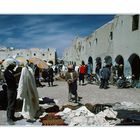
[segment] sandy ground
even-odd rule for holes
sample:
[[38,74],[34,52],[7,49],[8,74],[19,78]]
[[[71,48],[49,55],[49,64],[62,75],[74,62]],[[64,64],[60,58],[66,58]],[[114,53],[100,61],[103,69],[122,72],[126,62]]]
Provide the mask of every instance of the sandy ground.
[[[86,84],[83,86],[79,86],[78,84],[78,95],[82,97],[81,103],[83,104],[88,103],[94,104],[99,103],[109,103],[124,102],[140,103],[140,89],[133,88],[123,89],[118,89],[118,88],[114,86],[110,86],[110,88],[106,89],[99,89],[99,87],[97,85],[93,84]],[[67,83],[64,81],[55,81],[53,87],[48,87],[47,83],[41,83],[45,85],[43,88],[39,87],[38,90],[39,96],[40,98],[44,97],[48,97],[54,99],[59,103],[57,104],[61,107],[62,105],[71,104],[75,104],[73,103],[68,102],[68,92]],[[6,118],[6,111],[0,111],[0,125],[7,125]],[[38,125],[38,122],[37,122],[32,125]],[[25,124],[24,120],[21,124],[23,125]],[[20,123],[17,123],[17,125],[20,125]],[[27,123],[26,125],[28,125]]]

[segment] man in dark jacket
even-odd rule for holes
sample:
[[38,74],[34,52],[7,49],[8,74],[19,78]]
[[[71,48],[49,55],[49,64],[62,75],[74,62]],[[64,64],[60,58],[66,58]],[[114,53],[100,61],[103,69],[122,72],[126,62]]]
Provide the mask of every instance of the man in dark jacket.
[[35,75],[36,86],[39,87],[43,87],[43,86],[39,80],[40,76],[40,70],[38,66],[36,65],[35,66],[34,72],[35,71],[34,77]]
[[16,121],[16,118],[14,117],[15,111],[16,100],[17,94],[17,87],[16,80],[15,78],[13,69],[15,68],[16,64],[14,61],[10,61],[5,71],[4,72],[4,77],[6,81],[7,85],[7,98],[8,102],[7,109],[7,121],[9,125],[14,125],[14,121]]
[[110,73],[109,66],[107,65],[100,70],[100,75],[101,83],[100,88],[108,89],[107,88],[108,82],[110,75]]
[[54,78],[53,80],[54,74],[54,72],[51,64],[48,64],[49,68],[48,69],[48,84],[49,88],[51,86],[53,86]]

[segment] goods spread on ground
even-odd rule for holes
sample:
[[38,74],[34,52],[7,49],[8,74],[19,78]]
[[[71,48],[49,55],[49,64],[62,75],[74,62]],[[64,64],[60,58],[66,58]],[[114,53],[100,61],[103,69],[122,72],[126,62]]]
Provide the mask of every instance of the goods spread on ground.
[[[139,104],[135,104],[124,102],[120,103],[108,104],[97,104],[93,105],[89,103],[88,103],[84,105],[66,105],[61,107],[60,111],[56,112],[56,106],[52,107],[51,108],[51,112],[47,113],[48,114],[41,118],[40,119],[40,123],[41,121],[42,125],[58,125],[77,126],[106,126],[125,125],[140,125],[140,106]],[[54,111],[53,113],[53,109],[54,107]]]

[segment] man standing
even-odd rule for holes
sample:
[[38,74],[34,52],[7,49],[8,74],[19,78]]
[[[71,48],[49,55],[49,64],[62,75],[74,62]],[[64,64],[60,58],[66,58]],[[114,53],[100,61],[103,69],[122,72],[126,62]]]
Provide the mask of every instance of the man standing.
[[68,101],[72,101],[72,95],[74,96],[74,100],[76,104],[77,102],[77,97],[78,99],[77,90],[77,79],[78,77],[76,71],[74,71],[73,66],[74,65],[69,65],[68,68],[68,70],[65,75],[65,78],[68,84],[69,93],[68,100]]
[[82,85],[84,85],[84,81],[86,72],[86,67],[84,61],[82,61],[82,65],[79,67],[79,85],[81,85],[81,79],[82,81]]
[[51,86],[53,86],[54,78],[53,80],[54,74],[54,70],[53,72],[52,64],[51,63],[47,63],[49,68],[48,69],[48,84],[49,88]]
[[35,66],[34,73],[36,84],[37,87],[43,87],[42,83],[41,85],[39,78],[40,80],[40,70],[38,66],[36,64]]
[[100,70],[100,75],[101,83],[100,88],[102,88],[107,89],[108,83],[108,82],[110,75],[109,65],[107,65]]
[[12,59],[8,59],[10,60],[7,60],[5,69],[4,73],[4,77],[6,81],[7,85],[7,98],[8,102],[7,109],[7,121],[9,125],[14,125],[14,121],[16,121],[16,118],[14,117],[15,111],[16,100],[17,94],[17,87],[16,80],[15,78],[13,69],[15,68],[16,64],[16,62]]

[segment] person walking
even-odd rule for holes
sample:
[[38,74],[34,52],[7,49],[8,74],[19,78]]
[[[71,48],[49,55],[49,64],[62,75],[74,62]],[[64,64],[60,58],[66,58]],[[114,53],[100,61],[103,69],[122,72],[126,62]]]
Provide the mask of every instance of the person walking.
[[16,121],[16,119],[14,115],[15,113],[16,102],[17,94],[17,87],[18,87],[16,82],[14,70],[15,66],[16,66],[16,62],[12,59],[8,59],[6,62],[4,74],[4,77],[6,81],[7,85],[7,103],[8,101],[7,108],[7,121],[9,125],[14,125],[14,121]]
[[80,67],[79,68],[79,85],[81,85],[81,81],[82,81],[82,85],[84,85],[84,81],[86,72],[86,67],[84,61],[82,61],[82,63]]
[[71,101],[69,102],[73,101],[72,95],[73,97],[74,95],[74,102],[77,103],[78,94],[77,93],[77,79],[78,77],[76,72],[73,68],[73,65],[68,65],[68,70],[65,75],[65,80],[67,81],[68,85],[68,101]]

